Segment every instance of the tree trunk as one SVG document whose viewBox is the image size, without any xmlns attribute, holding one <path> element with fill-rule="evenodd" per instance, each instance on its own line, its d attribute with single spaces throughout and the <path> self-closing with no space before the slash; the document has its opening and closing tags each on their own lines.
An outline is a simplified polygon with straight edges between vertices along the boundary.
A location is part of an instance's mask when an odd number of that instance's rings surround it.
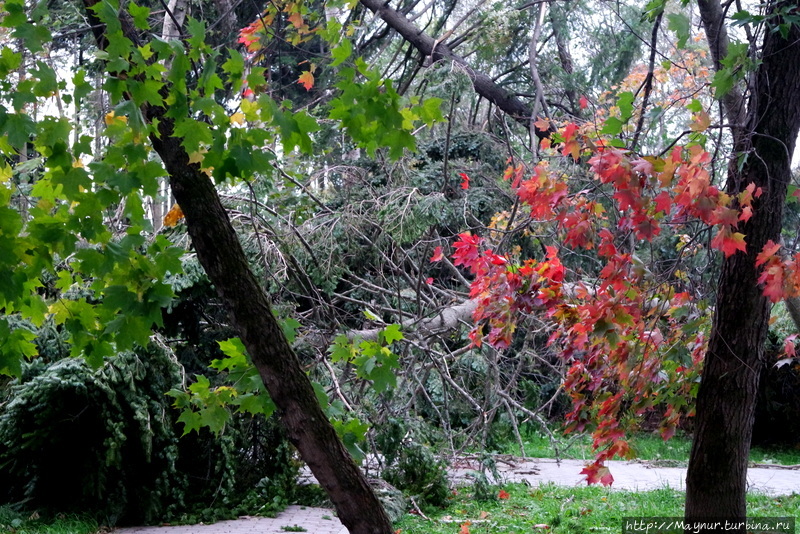
<svg viewBox="0 0 800 534">
<path fill-rule="evenodd" d="M 159 116 L 160 136 L 151 138 L 154 147 L 161 157 L 169 174 L 172 191 L 186 218 L 189 233 L 201 264 L 223 300 L 233 323 L 259 372 L 288 432 L 289 438 L 331 499 L 342 522 L 352 534 L 391 534 L 392 526 L 382 506 L 360 470 L 346 451 L 318 402 L 313 388 L 298 359 L 273 315 L 266 295 L 251 272 L 242 248 L 212 182 L 200 169 L 198 164 L 189 164 L 188 156 L 172 133 L 171 120 Z"/>
<path fill-rule="evenodd" d="M 745 518 L 746 474 L 755 405 L 771 306 L 757 283 L 759 272 L 755 265 L 756 257 L 768 240 L 779 241 L 782 222 L 782 210 L 791 176 L 791 159 L 800 126 L 800 29 L 793 24 L 786 40 L 768 27 L 762 49 L 762 63 L 754 74 L 745 124 L 734 124 L 736 149 L 729 167 L 727 190 L 734 195 L 753 183 L 764 192 L 753 204 L 754 216 L 740 229 L 747 239 L 747 253 L 737 253 L 724 260 L 717 288 L 717 300 L 712 331 L 697 400 L 696 427 L 687 475 L 686 518 L 720 517 Z M 737 159 L 743 154 L 748 158 L 740 170 Z M 728 117 L 738 116 L 736 110 L 728 110 Z M 701 10 L 711 2 L 700 1 Z M 704 25 L 713 18 L 704 16 Z M 778 8 L 793 2 L 778 3 Z"/>
</svg>

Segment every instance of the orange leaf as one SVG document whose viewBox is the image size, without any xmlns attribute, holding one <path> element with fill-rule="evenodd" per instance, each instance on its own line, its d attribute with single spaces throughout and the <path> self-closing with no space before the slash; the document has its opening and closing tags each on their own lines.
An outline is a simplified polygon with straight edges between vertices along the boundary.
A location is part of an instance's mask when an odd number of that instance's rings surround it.
<svg viewBox="0 0 800 534">
<path fill-rule="evenodd" d="M 298 81 L 308 92 L 314 85 L 314 77 L 310 70 L 304 72 L 299 77 Z"/>
<path fill-rule="evenodd" d="M 572 141 L 565 144 L 563 151 L 562 150 L 563 155 L 570 155 L 575 162 L 579 161 L 580 157 L 580 147 L 577 141 Z"/>
<path fill-rule="evenodd" d="M 288 20 L 294 27 L 298 29 L 304 26 L 305 23 L 300 13 L 295 12 L 290 14 Z"/>
<path fill-rule="evenodd" d="M 163 222 L 164 227 L 174 227 L 180 220 L 184 218 L 184 215 L 179 205 L 175 203 L 164 217 Z"/>
<path fill-rule="evenodd" d="M 498 498 L 504 500 L 508 499 L 510 498 L 510 494 L 504 490 L 500 490 L 498 494 Z"/>
<path fill-rule="evenodd" d="M 764 246 L 761 252 L 757 255 L 756 262 L 757 267 L 767 262 L 776 254 L 781 247 L 781 245 L 770 240 L 764 245 Z"/>
<path fill-rule="evenodd" d="M 438 262 L 442 260 L 444 256 L 443 255 L 443 251 L 441 246 L 438 246 L 434 249 L 432 257 L 430 258 L 430 262 Z"/>
<path fill-rule="evenodd" d="M 459 534 L 470 534 L 470 531 L 469 526 L 471 525 L 471 521 L 467 521 L 461 525 L 460 529 Z"/>
<path fill-rule="evenodd" d="M 546 118 L 540 118 L 534 122 L 534 126 L 535 126 L 537 131 L 542 132 L 549 132 L 551 127 L 550 121 Z"/>
<path fill-rule="evenodd" d="M 695 120 L 690 126 L 690 130 L 697 132 L 701 132 L 706 130 L 710 125 L 711 122 L 710 117 L 705 111 L 701 111 L 695 115 Z"/>
</svg>

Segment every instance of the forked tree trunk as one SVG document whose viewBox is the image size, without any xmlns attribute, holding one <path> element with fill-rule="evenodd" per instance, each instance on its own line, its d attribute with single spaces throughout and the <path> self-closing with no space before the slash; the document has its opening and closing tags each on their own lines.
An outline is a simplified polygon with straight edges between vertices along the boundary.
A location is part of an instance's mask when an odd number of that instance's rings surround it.
<svg viewBox="0 0 800 534">
<path fill-rule="evenodd" d="M 756 257 L 768 240 L 779 241 L 782 222 L 782 211 L 791 177 L 791 159 L 800 126 L 800 29 L 793 24 L 786 39 L 768 26 L 761 52 L 761 63 L 753 75 L 753 83 L 746 114 L 734 108 L 737 97 L 723 99 L 728 117 L 745 117 L 745 123 L 734 126 L 735 150 L 729 169 L 727 191 L 736 194 L 754 182 L 764 193 L 753 204 L 754 216 L 740 229 L 746 236 L 747 254 L 737 253 L 724 260 L 717 288 L 717 300 L 713 326 L 697 401 L 696 428 L 688 470 L 685 514 L 687 519 L 718 517 L 742 518 L 746 516 L 746 473 L 758 385 L 771 306 L 757 283 L 759 272 L 755 265 Z M 698 2 L 709 37 L 720 35 L 721 11 L 718 1 L 702 0 Z M 773 8 L 796 6 L 796 2 L 778 2 Z M 711 42 L 712 53 L 727 47 Z M 738 157 L 748 158 L 740 169 Z"/>
</svg>

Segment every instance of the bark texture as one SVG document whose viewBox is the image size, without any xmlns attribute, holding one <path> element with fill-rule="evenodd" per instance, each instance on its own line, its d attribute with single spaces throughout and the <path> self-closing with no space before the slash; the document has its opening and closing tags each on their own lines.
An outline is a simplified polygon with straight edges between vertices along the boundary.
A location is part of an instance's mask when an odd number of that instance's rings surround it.
<svg viewBox="0 0 800 534">
<path fill-rule="evenodd" d="M 150 124 L 158 123 L 158 134 L 151 134 L 151 143 L 165 165 L 174 197 L 184 213 L 189 233 L 199 260 L 221 297 L 232 321 L 261 376 L 291 441 L 329 496 L 341 521 L 352 534 L 391 534 L 393 529 L 382 505 L 361 471 L 347 452 L 332 425 L 318 403 L 315 391 L 300 362 L 272 313 L 268 298 L 251 271 L 247 259 L 214 185 L 197 164 L 190 164 L 188 154 L 174 135 L 174 123 L 163 107 L 148 106 L 141 111 Z M 108 43 L 103 27 L 90 8 L 86 10 L 99 46 L 103 49 Z M 139 42 L 132 26 L 123 24 L 124 34 L 134 42 Z M 84 7 L 89 8 L 100 0 L 84 0 Z"/>
<path fill-rule="evenodd" d="M 763 195 L 754 202 L 754 216 L 740 229 L 746 236 L 748 253 L 737 253 L 724 260 L 717 288 L 717 302 L 712 331 L 697 402 L 696 427 L 688 470 L 685 514 L 688 519 L 708 517 L 745 517 L 746 473 L 756 399 L 771 306 L 757 283 L 759 271 L 755 266 L 756 257 L 768 240 L 779 241 L 782 221 L 782 210 L 791 174 L 791 159 L 800 126 L 800 29 L 793 25 L 786 40 L 768 28 L 761 50 L 762 62 L 753 76 L 746 113 L 741 113 L 739 94 L 721 99 L 728 117 L 745 122 L 733 124 L 735 152 L 729 167 L 727 189 L 729 193 L 737 193 L 753 183 L 762 189 Z M 711 0 L 700 0 L 699 5 L 709 38 L 723 39 L 725 35 L 719 2 Z M 710 47 L 719 65 L 717 54 L 728 47 L 726 42 L 712 42 Z M 737 157 L 746 153 L 746 163 L 740 169 Z M 797 3 L 780 2 L 772 6 L 779 8 Z"/>
</svg>

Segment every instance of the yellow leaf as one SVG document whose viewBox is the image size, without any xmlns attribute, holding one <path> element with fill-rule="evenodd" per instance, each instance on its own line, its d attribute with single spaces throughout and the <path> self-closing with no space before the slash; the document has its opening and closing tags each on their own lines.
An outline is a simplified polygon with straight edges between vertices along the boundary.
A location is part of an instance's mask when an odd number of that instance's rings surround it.
<svg viewBox="0 0 800 534">
<path fill-rule="evenodd" d="M 106 125 L 111 125 L 115 123 L 127 123 L 129 119 L 125 116 L 116 116 L 114 110 L 105 115 L 105 121 Z"/>
<path fill-rule="evenodd" d="M 196 151 L 198 152 L 194 152 L 189 155 L 189 162 L 190 164 L 197 163 L 201 163 L 204 159 L 204 152 Z"/>
<path fill-rule="evenodd" d="M 79 158 L 78 158 L 73 162 L 72 167 L 75 168 L 84 168 L 84 164 L 82 160 Z"/>
<path fill-rule="evenodd" d="M 252 121 L 258 121 L 258 113 L 260 106 L 257 101 L 251 101 L 244 98 L 241 102 L 241 110 L 245 116 L 247 120 Z"/>
<path fill-rule="evenodd" d="M 0 183 L 6 182 L 10 180 L 13 174 L 13 169 L 9 165 L 5 164 L 2 166 L 0 166 Z"/>
<path fill-rule="evenodd" d="M 163 225 L 166 227 L 174 227 L 184 216 L 182 211 L 178 204 L 174 204 L 169 211 L 165 216 L 163 220 Z"/>
<path fill-rule="evenodd" d="M 241 112 L 237 112 L 230 116 L 230 122 L 233 124 L 242 125 L 245 119 L 245 115 Z"/>
</svg>

